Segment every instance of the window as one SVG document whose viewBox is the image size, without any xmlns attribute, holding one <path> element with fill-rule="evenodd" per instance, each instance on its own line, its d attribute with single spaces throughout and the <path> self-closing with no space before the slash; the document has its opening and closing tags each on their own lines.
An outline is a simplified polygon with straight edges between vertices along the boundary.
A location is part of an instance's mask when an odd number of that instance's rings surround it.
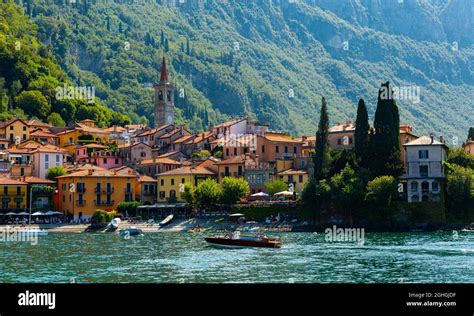
<svg viewBox="0 0 474 316">
<path fill-rule="evenodd" d="M 170 199 L 175 199 L 176 197 L 176 191 L 174 190 L 170 190 Z"/>
<path fill-rule="evenodd" d="M 337 140 L 337 145 L 341 145 L 342 144 L 342 140 L 343 139 L 339 138 Z"/>
<path fill-rule="evenodd" d="M 186 183 L 185 182 L 185 178 L 182 178 L 181 181 L 182 184 Z"/>
<path fill-rule="evenodd" d="M 116 165 L 119 164 L 119 159 L 117 158 L 115 158 L 115 163 Z"/>
<path fill-rule="evenodd" d="M 164 179 L 160 179 L 162 180 L 160 182 L 163 187 L 164 184 Z"/>
<path fill-rule="evenodd" d="M 419 159 L 428 159 L 429 157 L 429 151 L 427 150 L 419 150 Z"/>
<path fill-rule="evenodd" d="M 47 153 L 45 156 L 45 161 L 48 162 L 49 162 L 49 156 Z"/>
<path fill-rule="evenodd" d="M 66 200 L 65 195 L 62 196 L 62 201 L 65 202 Z"/>
<path fill-rule="evenodd" d="M 297 146 L 293 147 L 293 153 L 296 154 L 297 152 L 297 147 L 295 147 Z"/>
<path fill-rule="evenodd" d="M 60 161 L 60 155 L 56 155 L 56 162 L 59 163 Z"/>
<path fill-rule="evenodd" d="M 434 192 L 438 192 L 439 190 L 439 183 L 437 181 L 433 181 L 432 184 L 432 191 Z"/>
<path fill-rule="evenodd" d="M 174 179 L 171 179 L 171 185 L 172 185 L 176 184 L 174 183 Z"/>
<path fill-rule="evenodd" d="M 428 166 L 426 165 L 422 165 L 420 166 L 419 167 L 419 172 L 421 177 L 428 177 Z"/>
<path fill-rule="evenodd" d="M 14 127 L 12 126 L 10 126 L 10 130 L 13 131 L 14 129 Z"/>
<path fill-rule="evenodd" d="M 261 147 L 261 152 L 264 153 L 265 153 L 265 147 L 263 144 Z"/>
<path fill-rule="evenodd" d="M 230 175 L 229 168 L 227 165 L 225 168 L 224 176 L 229 176 Z"/>
<path fill-rule="evenodd" d="M 299 183 L 303 183 L 303 175 L 299 175 Z"/>
<path fill-rule="evenodd" d="M 26 126 L 23 126 L 23 131 L 26 131 L 27 130 Z"/>
<path fill-rule="evenodd" d="M 279 153 L 279 145 L 276 145 L 275 148 L 276 153 Z"/>
<path fill-rule="evenodd" d="M 242 176 L 243 174 L 243 170 L 242 166 L 238 166 L 238 176 Z"/>
<path fill-rule="evenodd" d="M 17 195 L 21 195 L 21 187 L 17 187 Z"/>
<path fill-rule="evenodd" d="M 422 182 L 421 186 L 422 192 L 429 192 L 429 182 L 425 181 L 423 182 Z"/>
<path fill-rule="evenodd" d="M 226 156 L 229 156 L 229 149 L 227 147 L 226 152 Z"/>
<path fill-rule="evenodd" d="M 417 192 L 418 190 L 418 183 L 416 182 L 412 182 L 411 185 L 411 191 L 413 192 Z"/>
<path fill-rule="evenodd" d="M 293 183 L 294 182 L 293 179 L 293 175 L 289 175 L 288 177 L 288 181 L 289 183 Z"/>
<path fill-rule="evenodd" d="M 160 191 L 159 194 L 160 199 L 164 199 L 165 197 L 165 191 Z"/>
<path fill-rule="evenodd" d="M 237 148 L 234 148 L 234 155 L 237 155 Z"/>
<path fill-rule="evenodd" d="M 286 153 L 288 153 L 288 146 L 285 146 L 284 151 Z"/>
<path fill-rule="evenodd" d="M 158 93 L 158 98 L 161 102 L 163 99 L 163 93 L 164 92 L 160 91 Z"/>
<path fill-rule="evenodd" d="M 23 134 L 22 136 L 22 140 L 25 141 L 27 139 L 26 134 Z"/>
<path fill-rule="evenodd" d="M 171 94 L 168 90 L 167 93 L 167 101 L 171 101 Z"/>
<path fill-rule="evenodd" d="M 103 163 L 106 164 L 107 164 L 107 158 L 103 158 Z"/>
</svg>

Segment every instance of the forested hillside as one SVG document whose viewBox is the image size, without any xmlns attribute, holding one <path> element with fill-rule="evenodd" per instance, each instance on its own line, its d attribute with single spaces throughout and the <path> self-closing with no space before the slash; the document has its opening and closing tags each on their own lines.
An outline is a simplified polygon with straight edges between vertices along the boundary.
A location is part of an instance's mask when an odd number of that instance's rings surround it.
<svg viewBox="0 0 474 316">
<path fill-rule="evenodd" d="M 401 121 L 415 125 L 417 133 L 443 134 L 448 140 L 455 136 L 463 139 L 473 117 L 474 53 L 473 36 L 469 29 L 473 19 L 470 1 L 454 0 L 405 0 L 400 4 L 398 0 L 377 1 L 361 0 L 336 1 L 238 0 L 137 1 L 51 0 L 22 0 L 26 13 L 37 24 L 40 40 L 52 51 L 75 84 L 95 87 L 97 98 L 111 109 L 127 114 L 135 121 L 153 120 L 152 84 L 157 80 L 163 53 L 169 60 L 171 76 L 177 85 L 177 115 L 179 121 L 185 120 L 193 130 L 199 130 L 231 116 L 250 114 L 270 123 L 273 128 L 298 133 L 314 133 L 321 97 L 326 96 L 331 123 L 354 118 L 358 97 L 366 98 L 370 117 L 374 115 L 377 91 L 381 83 L 389 80 L 395 86 L 420 88 L 420 103 L 399 99 Z"/>
<path fill-rule="evenodd" d="M 65 73 L 58 64 L 51 48 L 40 43 L 37 38 L 37 28 L 23 13 L 23 9 L 11 1 L 1 1 L 0 6 L 0 106 L 1 110 L 0 119 L 8 119 L 16 116 L 24 118 L 37 118 L 61 126 L 76 119 L 95 118 L 100 125 L 120 124 L 130 120 L 126 115 L 113 112 L 96 101 L 87 103 L 87 100 L 78 100 L 60 99 L 56 98 L 57 87 L 72 84 Z"/>
</svg>

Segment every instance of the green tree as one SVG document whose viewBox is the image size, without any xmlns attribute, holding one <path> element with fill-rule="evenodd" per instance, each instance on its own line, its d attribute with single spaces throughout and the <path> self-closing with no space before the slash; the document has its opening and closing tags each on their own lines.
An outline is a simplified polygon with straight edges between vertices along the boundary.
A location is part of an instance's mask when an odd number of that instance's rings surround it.
<svg viewBox="0 0 474 316">
<path fill-rule="evenodd" d="M 271 195 L 273 195 L 276 193 L 283 191 L 288 190 L 288 186 L 283 180 L 279 179 L 272 179 L 274 180 L 269 180 L 265 182 L 265 188 L 267 193 Z"/>
<path fill-rule="evenodd" d="M 219 185 L 215 179 L 207 178 L 198 184 L 198 185 L 195 189 L 194 194 L 194 198 L 197 204 L 202 207 L 210 208 L 214 208 L 219 202 L 221 198 L 222 194 L 222 189 Z"/>
<path fill-rule="evenodd" d="M 41 119 L 46 118 L 48 114 L 49 114 L 51 110 L 51 106 L 48 102 L 45 96 L 39 91 L 35 90 L 29 91 L 23 91 L 15 98 L 15 102 L 17 106 L 25 111 L 25 113 L 31 116 L 35 116 Z"/>
<path fill-rule="evenodd" d="M 318 181 L 312 176 L 306 183 L 301 194 L 301 200 L 303 205 L 306 209 L 311 211 L 313 215 L 313 222 L 316 223 L 316 221 L 321 222 L 321 208 L 329 202 L 330 192 L 330 186 L 328 185 L 326 180 L 322 180 Z"/>
<path fill-rule="evenodd" d="M 47 122 L 52 125 L 58 127 L 62 127 L 66 126 L 66 124 L 62 118 L 60 114 L 53 112 L 47 117 Z"/>
<path fill-rule="evenodd" d="M 56 177 L 62 176 L 66 174 L 66 169 L 62 166 L 53 166 L 49 168 L 46 173 L 46 178 L 52 181 L 56 181 Z"/>
<path fill-rule="evenodd" d="M 335 206 L 342 211 L 349 220 L 349 223 L 352 227 L 353 221 L 353 209 L 357 208 L 359 203 L 363 200 L 365 192 L 364 188 L 364 184 L 360 177 L 356 173 L 348 164 L 339 174 L 337 174 L 330 179 L 331 193 L 332 199 Z"/>
<path fill-rule="evenodd" d="M 358 105 L 356 122 L 354 146 L 355 153 L 358 160 L 361 166 L 368 166 L 367 155 L 368 151 L 369 131 L 370 128 L 368 120 L 368 114 L 366 106 L 364 100 L 360 98 Z"/>
<path fill-rule="evenodd" d="M 472 214 L 474 203 L 474 169 L 466 168 L 456 165 L 450 165 L 450 170 L 447 176 L 447 182 L 446 186 L 447 196 L 446 200 L 450 218 L 453 219 L 467 219 L 471 220 L 473 216 Z"/>
<path fill-rule="evenodd" d="M 450 148 L 448 154 L 447 161 L 448 163 L 458 165 L 465 168 L 469 168 L 474 169 L 474 156 L 465 151 L 462 147 L 459 147 L 455 148 Z"/>
<path fill-rule="evenodd" d="M 131 216 L 136 216 L 137 214 L 137 209 L 139 205 L 140 207 L 140 202 L 134 201 L 130 201 L 132 202 L 120 202 L 117 206 L 117 212 L 118 212 L 124 215 Z"/>
<path fill-rule="evenodd" d="M 378 98 L 374 121 L 374 127 L 373 148 L 376 148 L 375 157 L 371 160 L 370 168 L 374 176 L 385 175 L 391 175 L 395 177 L 399 176 L 403 170 L 403 164 L 401 154 L 399 130 L 399 115 L 398 108 L 394 99 L 392 90 L 389 82 L 382 84 L 378 94 Z"/>
<path fill-rule="evenodd" d="M 248 182 L 241 178 L 225 177 L 221 183 L 222 191 L 221 202 L 226 205 L 231 205 L 243 198 L 247 197 L 250 193 L 250 188 Z"/>
<path fill-rule="evenodd" d="M 314 176 L 316 180 L 320 180 L 324 178 L 327 173 L 329 164 L 329 152 L 328 139 L 329 119 L 327 109 L 327 104 L 325 99 L 323 96 L 320 114 L 320 118 L 316 135 L 316 152 L 314 158 Z"/>
<path fill-rule="evenodd" d="M 468 132 L 468 136 L 467 139 L 470 139 L 474 141 L 474 127 L 470 127 Z"/>
<path fill-rule="evenodd" d="M 191 182 L 185 182 L 184 185 L 184 189 L 180 196 L 188 205 L 194 205 L 195 201 L 194 202 L 195 188 Z"/>
<path fill-rule="evenodd" d="M 207 150 L 201 150 L 198 152 L 196 152 L 192 154 L 192 157 L 196 158 L 205 159 L 209 158 L 211 155 L 211 153 Z"/>
<path fill-rule="evenodd" d="M 397 188 L 397 180 L 392 176 L 381 176 L 376 178 L 369 182 L 367 186 L 366 200 L 374 204 L 379 207 L 389 207 L 392 201 L 396 197 L 398 193 Z"/>
</svg>

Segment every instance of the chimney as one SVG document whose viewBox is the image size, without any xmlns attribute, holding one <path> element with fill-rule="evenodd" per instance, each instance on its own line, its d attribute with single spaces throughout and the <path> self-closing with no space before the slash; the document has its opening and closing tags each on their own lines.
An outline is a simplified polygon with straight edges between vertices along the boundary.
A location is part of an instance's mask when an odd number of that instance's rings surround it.
<svg viewBox="0 0 474 316">
<path fill-rule="evenodd" d="M 307 136 L 305 134 L 303 137 L 302 135 L 302 140 L 305 141 L 307 140 Z"/>
<path fill-rule="evenodd" d="M 434 138 L 433 134 L 430 134 L 431 143 L 429 144 L 433 144 L 434 140 Z"/>
<path fill-rule="evenodd" d="M 443 143 L 444 143 L 444 139 L 443 135 L 440 135 L 439 138 L 440 142 Z"/>
<path fill-rule="evenodd" d="M 91 176 L 93 174 L 94 170 L 92 169 L 88 169 L 88 175 Z"/>
</svg>

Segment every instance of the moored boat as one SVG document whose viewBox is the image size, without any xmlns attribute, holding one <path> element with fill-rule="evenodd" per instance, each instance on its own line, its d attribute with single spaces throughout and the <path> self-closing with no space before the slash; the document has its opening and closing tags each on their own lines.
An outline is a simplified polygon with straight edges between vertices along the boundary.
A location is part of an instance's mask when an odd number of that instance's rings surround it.
<svg viewBox="0 0 474 316">
<path fill-rule="evenodd" d="M 173 220 L 174 216 L 172 213 L 171 215 L 167 216 L 164 220 L 159 223 L 159 226 L 162 227 L 167 225 Z"/>
<path fill-rule="evenodd" d="M 142 230 L 136 227 L 128 227 L 130 228 L 123 229 L 119 231 L 120 236 L 125 237 L 134 236 L 142 234 L 143 232 Z"/>
<path fill-rule="evenodd" d="M 281 248 L 282 244 L 280 240 L 276 238 L 270 237 L 263 235 L 242 235 L 237 231 L 232 234 L 221 235 L 210 237 L 205 237 L 206 242 L 211 245 L 216 247 L 223 248 L 241 248 L 252 247 L 275 248 Z"/>
</svg>

